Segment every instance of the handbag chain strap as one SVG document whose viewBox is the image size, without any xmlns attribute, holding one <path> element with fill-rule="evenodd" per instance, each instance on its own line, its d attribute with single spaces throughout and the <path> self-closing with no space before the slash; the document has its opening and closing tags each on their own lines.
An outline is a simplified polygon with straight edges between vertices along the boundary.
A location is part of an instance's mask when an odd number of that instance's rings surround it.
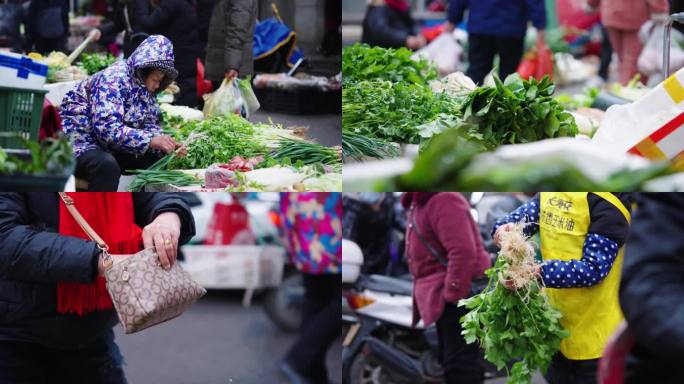
<svg viewBox="0 0 684 384">
<path fill-rule="evenodd" d="M 59 192 L 59 195 L 69 212 L 78 224 L 88 236 L 92 240 L 97 244 L 97 246 L 102 252 L 104 259 L 103 261 L 105 268 L 109 268 L 114 263 L 108 251 L 108 247 L 106 243 L 89 224 L 84 218 L 75 206 L 72 198 L 63 192 Z"/>
</svg>

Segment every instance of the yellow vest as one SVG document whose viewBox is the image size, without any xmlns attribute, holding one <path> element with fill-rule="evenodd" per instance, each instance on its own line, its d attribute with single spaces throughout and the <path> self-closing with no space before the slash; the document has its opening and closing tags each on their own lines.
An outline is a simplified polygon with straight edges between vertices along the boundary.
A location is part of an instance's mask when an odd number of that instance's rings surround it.
<svg viewBox="0 0 684 384">
<path fill-rule="evenodd" d="M 623 317 L 619 304 L 618 293 L 624 249 L 621 248 L 608 275 L 599 284 L 585 288 L 546 289 L 551 304 L 562 313 L 561 324 L 571 335 L 561 341 L 560 350 L 566 358 L 573 360 L 583 360 L 600 358 L 610 335 L 614 332 Z M 590 212 L 586 192 L 570 192 L 566 193 L 540 193 L 540 215 L 539 222 L 542 259 L 547 260 L 560 260 L 565 261 L 581 259 L 584 245 L 590 223 Z M 595 194 L 612 204 L 623 214 L 627 221 L 632 222 L 630 213 L 616 196 L 607 192 L 595 192 Z"/>
</svg>

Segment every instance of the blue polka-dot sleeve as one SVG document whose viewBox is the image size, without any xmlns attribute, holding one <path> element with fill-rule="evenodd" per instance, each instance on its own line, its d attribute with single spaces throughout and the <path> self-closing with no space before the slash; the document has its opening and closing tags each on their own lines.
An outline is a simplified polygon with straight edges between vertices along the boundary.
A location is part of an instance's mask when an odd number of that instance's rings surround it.
<svg viewBox="0 0 684 384">
<path fill-rule="evenodd" d="M 547 260 L 543 263 L 541 272 L 544 283 L 547 287 L 556 288 L 568 288 L 589 287 L 599 284 L 607 275 L 610 271 L 618 253 L 619 248 L 616 242 L 597 234 L 588 234 L 584 243 L 583 254 L 582 258 L 578 260 L 562 261 L 558 260 Z"/>
<path fill-rule="evenodd" d="M 534 234 L 538 231 L 539 214 L 540 200 L 538 194 L 535 198 L 531 199 L 506 216 L 496 221 L 496 222 L 492 230 L 492 237 L 497 229 L 501 226 L 508 223 L 514 223 L 523 222 L 528 223 L 523 230 L 528 237 Z"/>
</svg>

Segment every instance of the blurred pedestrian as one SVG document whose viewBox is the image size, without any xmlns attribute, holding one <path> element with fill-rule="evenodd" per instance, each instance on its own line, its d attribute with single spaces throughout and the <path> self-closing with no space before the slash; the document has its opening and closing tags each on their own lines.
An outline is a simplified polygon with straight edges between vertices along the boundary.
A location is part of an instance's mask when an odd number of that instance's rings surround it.
<svg viewBox="0 0 684 384">
<path fill-rule="evenodd" d="M 93 41 L 99 41 L 103 36 L 110 40 L 116 35 L 124 31 L 123 46 L 124 57 L 130 57 L 135 50 L 150 34 L 145 33 L 137 18 L 137 7 L 145 3 L 150 0 L 118 0 L 113 15 L 112 19 L 102 24 L 96 29 L 97 33 Z"/>
<path fill-rule="evenodd" d="M 684 215 L 684 195 L 680 193 L 645 193 L 637 195 L 637 209 L 634 216 L 634 223 L 631 230 L 626 251 L 620 288 L 620 302 L 629 330 L 637 341 L 627 358 L 626 384 L 646 383 L 673 384 L 683 382 L 679 369 L 684 353 L 684 225 L 681 219 Z"/>
<path fill-rule="evenodd" d="M 69 21 L 68 17 L 69 9 L 69 0 L 32 0 L 29 5 L 27 19 L 29 22 L 28 32 L 32 41 L 34 42 L 36 51 L 42 54 L 48 54 L 53 51 L 66 51 L 67 38 L 69 34 Z"/>
<path fill-rule="evenodd" d="M 174 47 L 175 59 L 174 67 L 179 71 L 176 80 L 181 92 L 173 104 L 195 107 L 198 105 L 197 86 L 197 67 L 196 62 L 202 51 L 198 34 L 198 28 L 197 5 L 195 0 L 145 0 L 140 2 L 136 8 L 138 23 L 146 33 L 163 35 L 171 41 Z"/>
<path fill-rule="evenodd" d="M 362 250 L 364 255 L 364 263 L 362 267 L 362 274 L 388 274 L 391 264 L 390 247 L 395 221 L 394 208 L 396 200 L 391 192 L 386 193 L 345 193 L 343 197 L 344 216 L 343 223 L 345 230 L 344 238 L 354 241 Z"/>
<path fill-rule="evenodd" d="M 122 356 L 114 340 L 113 326 L 119 322 L 104 281 L 104 253 L 83 231 L 56 193 L 1 193 L 0 198 L 0 383 L 42 384 L 54 383 L 87 384 L 99 383 L 124 384 L 126 380 L 122 366 Z M 194 234 L 194 222 L 190 210 L 176 194 L 112 193 L 71 193 L 71 198 L 84 218 L 108 245 L 115 263 L 145 247 L 155 249 L 163 266 L 168 267 L 174 263 L 178 245 L 187 242 Z"/>
<path fill-rule="evenodd" d="M 253 42 L 256 23 L 258 5 L 256 0 L 218 0 L 214 6 L 209 27 L 205 63 L 206 68 L 205 77 L 214 82 L 214 89 L 218 88 L 224 78 L 229 81 L 239 77 L 244 78 L 253 74 Z"/>
<path fill-rule="evenodd" d="M 395 48 L 406 47 L 413 50 L 419 49 L 426 45 L 426 41 L 420 32 L 419 26 L 414 20 L 411 15 L 410 3 L 406 0 L 370 0 L 363 23 L 363 29 L 362 42 L 374 46 L 378 46 L 388 48 Z"/>
<path fill-rule="evenodd" d="M 484 248 L 479 230 L 470 213 L 470 205 L 461 194 L 453 192 L 435 193 L 412 192 L 402 195 L 402 204 L 408 212 L 408 222 L 406 238 L 406 253 L 408 258 L 410 271 L 414 278 L 413 313 L 413 327 L 422 319 L 425 327 L 436 323 L 439 340 L 440 358 L 444 371 L 444 379 L 447 384 L 457 384 L 483 383 L 484 371 L 481 364 L 479 348 L 476 344 L 466 344 L 461 331 L 460 318 L 467 313 L 467 309 L 457 306 L 458 300 L 471 296 L 472 280 L 483 276 L 486 269 L 490 267 L 490 260 Z"/>
<path fill-rule="evenodd" d="M 14 52 L 21 53 L 23 49 L 23 41 L 21 33 L 21 26 L 26 24 L 26 17 L 25 12 L 20 0 L 3 0 L 0 3 L 0 47 L 8 47 Z"/>
<path fill-rule="evenodd" d="M 298 270 L 302 272 L 305 291 L 302 323 L 299 337 L 286 356 L 279 364 L 280 369 L 292 383 L 326 384 L 330 381 L 326 367 L 326 352 L 341 332 L 341 278 L 342 204 L 341 193 L 322 192 L 318 193 L 281 193 L 280 205 L 286 231 L 286 237 L 293 263 Z"/>
<path fill-rule="evenodd" d="M 467 26 L 468 36 L 468 54 L 469 66 L 466 74 L 477 84 L 482 84 L 488 73 L 492 71 L 495 55 L 499 55 L 499 77 L 503 79 L 516 71 L 524 51 L 524 40 L 529 20 L 537 30 L 537 37 L 539 41 L 544 41 L 546 24 L 546 12 L 544 0 L 451 0 L 448 9 L 448 17 L 445 26 L 445 31 L 450 33 L 463 20 L 466 9 L 468 12 Z"/>
<path fill-rule="evenodd" d="M 586 0 L 590 8 L 600 8 L 602 23 L 608 32 L 612 49 L 618 56 L 619 83 L 625 85 L 638 73 L 637 64 L 638 58 L 643 48 L 643 43 L 639 37 L 639 31 L 642 25 L 651 19 L 657 23 L 663 23 L 667 20 L 669 8 L 668 0 Z"/>
</svg>

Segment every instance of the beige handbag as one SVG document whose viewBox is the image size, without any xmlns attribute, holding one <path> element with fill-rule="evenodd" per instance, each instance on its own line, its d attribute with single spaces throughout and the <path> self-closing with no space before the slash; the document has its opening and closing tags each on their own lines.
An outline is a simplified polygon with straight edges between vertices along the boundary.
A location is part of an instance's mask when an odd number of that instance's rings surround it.
<svg viewBox="0 0 684 384">
<path fill-rule="evenodd" d="M 180 315 L 190 306 L 207 293 L 194 279 L 176 263 L 168 270 L 162 268 L 156 254 L 153 250 L 147 249 L 113 263 L 106 244 L 85 220 L 76 208 L 72 199 L 64 193 L 59 193 L 67 208 L 70 213 L 88 236 L 97 243 L 98 248 L 103 251 L 104 259 L 106 286 L 126 334 L 133 333 L 174 318 Z"/>
</svg>

